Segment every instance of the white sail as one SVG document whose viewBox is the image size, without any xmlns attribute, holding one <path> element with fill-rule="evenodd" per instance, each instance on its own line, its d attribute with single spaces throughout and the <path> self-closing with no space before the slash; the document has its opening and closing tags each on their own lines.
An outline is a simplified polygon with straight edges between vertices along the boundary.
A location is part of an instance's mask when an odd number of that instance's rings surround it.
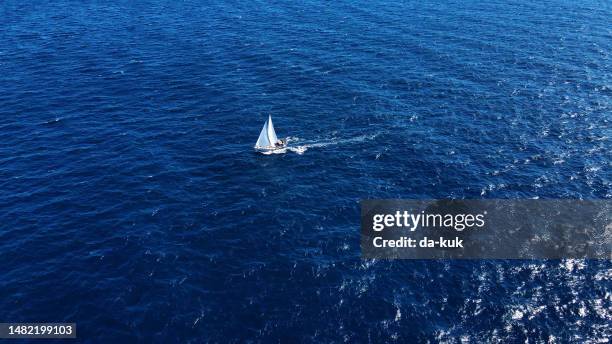
<svg viewBox="0 0 612 344">
<path fill-rule="evenodd" d="M 264 125 L 257 141 L 254 148 L 263 148 L 274 147 L 278 139 L 275 132 L 272 120 L 270 115 L 268 119 Z"/>
<path fill-rule="evenodd" d="M 268 147 L 272 145 L 268 137 L 268 121 L 266 121 L 261 131 L 258 139 L 255 145 L 256 148 L 261 147 Z"/>
<path fill-rule="evenodd" d="M 274 129 L 273 124 L 271 117 L 271 115 L 269 115 L 268 124 L 268 139 L 272 145 L 276 144 L 276 143 L 278 140 Z"/>
</svg>

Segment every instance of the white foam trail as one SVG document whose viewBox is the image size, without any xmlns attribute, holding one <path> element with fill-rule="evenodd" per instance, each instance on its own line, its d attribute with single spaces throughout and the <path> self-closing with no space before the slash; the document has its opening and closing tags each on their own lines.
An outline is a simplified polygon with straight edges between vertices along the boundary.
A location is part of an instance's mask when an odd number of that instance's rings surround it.
<svg viewBox="0 0 612 344">
<path fill-rule="evenodd" d="M 300 155 L 307 151 L 310 148 L 320 148 L 335 145 L 348 144 L 353 143 L 362 142 L 375 139 L 379 134 L 378 133 L 374 134 L 366 135 L 361 135 L 356 137 L 350 138 L 334 138 L 318 141 L 301 141 L 301 139 L 296 137 L 288 137 L 288 143 L 294 142 L 298 142 L 303 143 L 300 145 L 293 146 L 289 145 L 285 150 L 289 150 Z"/>
</svg>

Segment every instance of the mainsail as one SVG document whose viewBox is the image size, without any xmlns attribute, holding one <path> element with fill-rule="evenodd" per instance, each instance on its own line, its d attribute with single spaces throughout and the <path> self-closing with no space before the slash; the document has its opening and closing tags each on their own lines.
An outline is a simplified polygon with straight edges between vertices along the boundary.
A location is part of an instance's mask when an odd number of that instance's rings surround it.
<svg viewBox="0 0 612 344">
<path fill-rule="evenodd" d="M 272 120 L 270 115 L 268 119 L 264 125 L 257 141 L 255 145 L 256 148 L 270 147 L 274 147 L 275 143 L 278 141 L 273 125 Z"/>
<path fill-rule="evenodd" d="M 271 115 L 269 115 L 268 124 L 268 130 L 267 128 L 268 134 L 268 138 L 272 146 L 275 145 L 278 140 L 274 129 L 273 124 L 271 117 Z"/>
</svg>

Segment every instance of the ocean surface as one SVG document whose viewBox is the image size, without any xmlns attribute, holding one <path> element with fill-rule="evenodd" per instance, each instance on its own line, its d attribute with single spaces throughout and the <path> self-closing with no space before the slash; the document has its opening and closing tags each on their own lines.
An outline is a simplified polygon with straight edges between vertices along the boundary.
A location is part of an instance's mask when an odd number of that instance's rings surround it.
<svg viewBox="0 0 612 344">
<path fill-rule="evenodd" d="M 399 261 L 361 260 L 359 244 L 359 200 L 371 198 L 513 198 L 612 199 L 612 4 L 608 1 L 303 1 L 6 1 L 0 2 L 0 322 L 76 322 L 79 342 L 119 342 L 196 343 L 204 342 L 431 343 L 499 342 L 596 343 L 612 338 L 612 263 L 608 261 Z M 272 115 L 279 137 L 289 137 L 289 148 L 280 154 L 260 155 L 252 149 L 268 113 Z"/>
</svg>

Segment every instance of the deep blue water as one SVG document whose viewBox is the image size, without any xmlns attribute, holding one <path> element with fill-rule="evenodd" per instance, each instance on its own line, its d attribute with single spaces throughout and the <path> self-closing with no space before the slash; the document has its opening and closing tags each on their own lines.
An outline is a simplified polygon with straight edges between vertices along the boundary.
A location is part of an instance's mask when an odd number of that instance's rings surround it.
<svg viewBox="0 0 612 344">
<path fill-rule="evenodd" d="M 368 261 L 359 259 L 359 200 L 366 198 L 612 198 L 612 100 L 612 7 L 607 1 L 447 1 L 373 2 L 189 1 L 81 1 L 0 2 L 0 321 L 76 321 L 80 340 L 86 342 L 351 342 L 559 342 L 594 342 L 612 337 L 612 266 L 609 261 Z M 267 115 L 272 114 L 278 135 L 291 137 L 290 151 L 265 157 L 251 151 Z"/>
</svg>

